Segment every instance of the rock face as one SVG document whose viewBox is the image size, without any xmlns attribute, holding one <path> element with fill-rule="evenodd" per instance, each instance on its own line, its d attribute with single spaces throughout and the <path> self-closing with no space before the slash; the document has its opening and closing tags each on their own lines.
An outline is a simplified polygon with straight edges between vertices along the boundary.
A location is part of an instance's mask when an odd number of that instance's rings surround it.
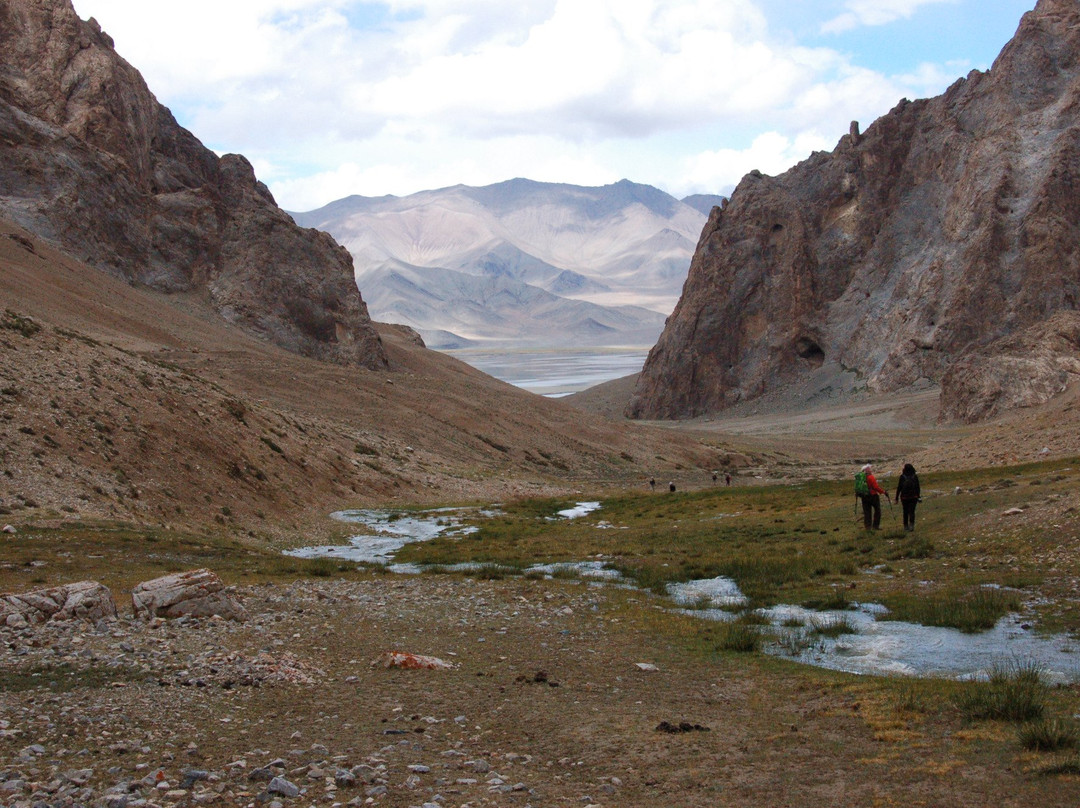
<svg viewBox="0 0 1080 808">
<path fill-rule="evenodd" d="M 208 569 L 199 569 L 186 572 L 172 574 L 138 584 L 132 589 L 132 603 L 135 616 L 147 619 L 158 617 L 166 618 L 219 616 L 228 619 L 244 621 L 248 618 L 244 607 L 227 589 L 219 577 Z"/>
<path fill-rule="evenodd" d="M 156 101 L 137 71 L 114 51 L 112 41 L 93 20 L 80 21 L 69 0 L 0 0 L 0 214 L 92 265 L 130 281 L 163 291 L 204 293 L 225 319 L 300 354 L 377 369 L 387 366 L 383 348 L 356 287 L 349 254 L 327 234 L 298 227 L 276 204 L 245 158 L 236 154 L 218 157 L 175 121 L 170 112 Z"/>
<path fill-rule="evenodd" d="M 93 621 L 103 618 L 116 616 L 116 606 L 109 589 L 95 581 L 83 581 L 70 584 L 18 594 L 0 594 L 0 623 L 14 628 L 37 624 L 52 620 L 57 621 L 76 619 L 85 619 Z"/>
<path fill-rule="evenodd" d="M 1007 407 L 1038 405 L 1080 380 L 1080 313 L 1073 311 L 1061 311 L 1052 316 L 1048 322 L 1035 324 L 1021 331 L 995 341 L 985 348 L 961 357 L 946 372 L 942 380 L 943 418 L 968 422 L 978 421 Z"/>
<path fill-rule="evenodd" d="M 926 383 L 942 383 L 942 411 L 953 418 L 972 419 L 1041 400 L 1060 388 L 1061 371 L 1076 358 L 1075 326 L 1039 330 L 1056 312 L 1077 310 L 1080 292 L 1080 6 L 1073 0 L 1040 0 L 987 73 L 973 72 L 935 99 L 902 102 L 861 135 L 856 123 L 832 153 L 817 153 L 777 178 L 751 172 L 739 185 L 726 206 L 714 208 L 701 237 L 681 299 L 644 368 L 627 414 L 642 418 L 682 418 L 714 412 L 788 386 L 812 393 L 842 379 L 848 387 L 887 393 Z M 1023 341 L 1036 341 L 1039 362 L 1019 361 L 1005 367 L 995 358 L 1000 350 L 1016 350 Z M 1003 382 L 1015 371 L 1039 376 L 1017 384 Z"/>
</svg>

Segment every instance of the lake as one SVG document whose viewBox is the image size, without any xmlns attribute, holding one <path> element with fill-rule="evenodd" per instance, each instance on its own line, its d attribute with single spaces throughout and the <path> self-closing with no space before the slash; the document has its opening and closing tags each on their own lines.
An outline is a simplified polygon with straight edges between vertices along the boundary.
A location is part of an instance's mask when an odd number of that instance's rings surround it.
<svg viewBox="0 0 1080 808">
<path fill-rule="evenodd" d="M 517 349 L 495 350 L 473 348 L 442 351 L 496 378 L 532 392 L 549 397 L 559 397 L 580 391 L 604 382 L 636 373 L 642 369 L 650 347 L 590 348 L 584 349 Z"/>
</svg>

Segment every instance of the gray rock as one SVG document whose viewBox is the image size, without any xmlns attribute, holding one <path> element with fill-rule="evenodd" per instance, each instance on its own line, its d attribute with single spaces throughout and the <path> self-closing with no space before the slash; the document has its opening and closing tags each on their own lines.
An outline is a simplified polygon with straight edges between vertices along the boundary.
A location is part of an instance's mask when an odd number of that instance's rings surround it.
<svg viewBox="0 0 1080 808">
<path fill-rule="evenodd" d="M 276 793 L 289 798 L 293 798 L 299 796 L 301 792 L 298 786 L 282 777 L 278 776 L 272 779 L 267 787 L 267 791 L 271 793 Z"/>
<path fill-rule="evenodd" d="M 144 619 L 151 619 L 155 617 L 176 618 L 187 616 L 202 617 L 217 616 L 242 622 L 248 619 L 246 610 L 215 573 L 206 568 L 168 575 L 138 584 L 133 588 L 131 597 L 135 616 Z"/>
<path fill-rule="evenodd" d="M 355 786 L 359 780 L 354 773 L 348 770 L 338 768 L 334 774 L 334 780 L 336 785 L 341 788 L 346 788 Z"/>
<path fill-rule="evenodd" d="M 48 621 L 65 621 L 75 619 L 97 620 L 106 617 L 116 617 L 116 608 L 111 593 L 106 587 L 95 581 L 82 581 L 18 594 L 0 594 L 0 623 L 13 628 L 22 628 L 29 624 L 38 624 Z"/>
</svg>

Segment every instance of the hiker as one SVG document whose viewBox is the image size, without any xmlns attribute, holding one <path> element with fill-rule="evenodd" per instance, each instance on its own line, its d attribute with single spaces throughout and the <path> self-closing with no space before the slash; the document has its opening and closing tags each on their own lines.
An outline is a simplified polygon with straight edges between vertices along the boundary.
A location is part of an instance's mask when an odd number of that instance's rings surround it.
<svg viewBox="0 0 1080 808">
<path fill-rule="evenodd" d="M 669 492 L 675 492 L 676 490 L 676 484 L 672 481 L 673 482 L 669 482 Z"/>
<path fill-rule="evenodd" d="M 718 475 L 716 471 L 712 472 L 712 481 L 714 485 L 718 481 Z"/>
<path fill-rule="evenodd" d="M 878 483 L 872 472 L 872 464 L 866 464 L 855 476 L 855 493 L 862 503 L 864 526 L 866 530 L 879 530 L 881 517 L 880 495 L 884 494 L 888 500 L 890 496 Z"/>
<path fill-rule="evenodd" d="M 650 478 L 649 483 L 651 490 L 655 490 L 656 484 L 655 478 Z"/>
<path fill-rule="evenodd" d="M 728 474 L 725 474 L 725 481 L 727 486 L 731 486 L 731 477 L 730 473 L 726 473 Z"/>
<path fill-rule="evenodd" d="M 902 505 L 904 529 L 908 531 L 913 531 L 915 526 L 915 512 L 917 504 L 921 501 L 921 493 L 919 481 L 916 471 L 912 464 L 908 463 L 904 466 L 898 482 L 895 496 L 897 501 Z"/>
</svg>

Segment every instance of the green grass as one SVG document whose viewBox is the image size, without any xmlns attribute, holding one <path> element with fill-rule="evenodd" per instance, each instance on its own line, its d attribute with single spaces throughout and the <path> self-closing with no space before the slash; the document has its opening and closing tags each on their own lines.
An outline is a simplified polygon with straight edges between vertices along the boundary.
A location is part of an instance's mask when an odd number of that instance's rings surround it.
<svg viewBox="0 0 1080 808">
<path fill-rule="evenodd" d="M 991 670 L 987 681 L 972 682 L 957 695 L 956 704 L 963 714 L 970 719 L 984 719 L 1019 722 L 1029 722 L 1042 718 L 1046 709 L 1048 689 L 1036 664 L 1025 661 L 1012 661 L 995 664 Z"/>
<path fill-rule="evenodd" d="M 970 634 L 991 629 L 1000 618 L 1021 608 L 1019 592 L 981 586 L 975 586 L 965 590 L 958 587 L 946 591 L 917 594 L 896 594 L 884 600 L 890 612 L 881 619 L 913 622 L 928 626 L 953 627 Z"/>
<path fill-rule="evenodd" d="M 886 603 L 895 618 L 980 632 L 1039 593 L 1049 606 L 1039 606 L 1039 629 L 1080 631 L 1080 607 L 1068 595 L 1066 581 L 1080 574 L 1080 561 L 1066 556 L 1056 563 L 1059 573 L 1049 585 L 1043 575 L 1046 554 L 1060 555 L 1061 536 L 1030 522 L 1001 522 L 1001 512 L 1033 497 L 1070 497 L 1080 479 L 1076 460 L 1012 467 L 924 475 L 925 502 L 920 506 L 918 533 L 901 531 L 896 513 L 886 513 L 886 530 L 867 534 L 852 507 L 849 480 L 708 489 L 675 493 L 632 492 L 604 499 L 600 511 L 575 520 L 552 518 L 572 501 L 531 499 L 505 504 L 501 515 L 476 522 L 480 532 L 463 539 L 443 539 L 406 546 L 397 557 L 403 562 L 451 564 L 463 561 L 524 566 L 600 556 L 638 587 L 664 596 L 668 584 L 718 576 L 732 577 L 754 608 L 785 603 L 820 609 L 844 609 L 853 601 Z M 1023 588 L 1025 592 L 985 588 L 984 584 Z M 599 519 L 617 526 L 619 530 L 597 530 Z M 958 485 L 966 492 L 960 496 L 950 493 Z"/>
<path fill-rule="evenodd" d="M 1055 531 L 1035 520 L 1003 520 L 1000 513 L 1015 504 L 1029 504 L 1029 514 L 1039 513 L 1038 502 L 1067 501 L 1080 482 L 1080 459 L 1042 464 L 923 475 L 924 496 L 917 534 L 905 533 L 889 521 L 885 530 L 867 534 L 852 507 L 849 480 L 711 488 L 674 494 L 635 491 L 603 499 L 601 510 L 579 519 L 556 518 L 556 512 L 574 504 L 574 500 L 533 498 L 503 504 L 498 515 L 469 517 L 479 529 L 475 534 L 407 544 L 397 555 L 396 561 L 448 567 L 465 561 L 485 565 L 479 576 L 503 577 L 497 566 L 520 571 L 534 564 L 601 558 L 638 587 L 664 596 L 670 583 L 722 576 L 732 578 L 749 600 L 749 609 L 789 603 L 824 610 L 845 609 L 854 601 L 885 603 L 893 618 L 978 632 L 992 626 L 1004 614 L 1035 602 L 1037 629 L 1080 632 L 1080 603 L 1068 593 L 1068 582 L 1080 576 L 1080 555 L 1067 552 L 1079 529 L 1067 515 Z M 284 558 L 260 536 L 240 538 L 225 531 L 200 534 L 105 524 L 23 530 L 0 571 L 0 584 L 6 592 L 29 588 L 34 559 L 51 559 L 64 544 L 73 553 L 70 571 L 58 564 L 32 572 L 54 584 L 75 578 L 75 558 L 102 550 L 101 570 L 108 579 L 141 580 L 174 569 L 208 566 L 234 583 L 293 575 L 315 577 L 354 573 L 326 561 L 311 565 Z M 1043 576 L 1050 556 L 1056 573 L 1051 579 Z M 597 529 L 600 519 L 619 529 Z M 967 493 L 952 495 L 955 485 Z"/>
<path fill-rule="evenodd" d="M 1017 731 L 1018 739 L 1023 747 L 1035 751 L 1053 751 L 1073 750 L 1080 746 L 1080 730 L 1074 720 L 1057 718 L 1041 718 L 1043 719 L 1028 722 L 1022 725 Z"/>
<path fill-rule="evenodd" d="M 811 627 L 810 634 L 817 637 L 836 638 L 845 635 L 858 633 L 858 629 L 847 616 L 842 616 L 837 619 L 815 618 Z"/>
<path fill-rule="evenodd" d="M 715 634 L 716 650 L 743 653 L 753 653 L 760 650 L 762 643 L 762 636 L 758 622 L 751 620 L 737 619 L 732 621 L 718 624 Z"/>
</svg>

